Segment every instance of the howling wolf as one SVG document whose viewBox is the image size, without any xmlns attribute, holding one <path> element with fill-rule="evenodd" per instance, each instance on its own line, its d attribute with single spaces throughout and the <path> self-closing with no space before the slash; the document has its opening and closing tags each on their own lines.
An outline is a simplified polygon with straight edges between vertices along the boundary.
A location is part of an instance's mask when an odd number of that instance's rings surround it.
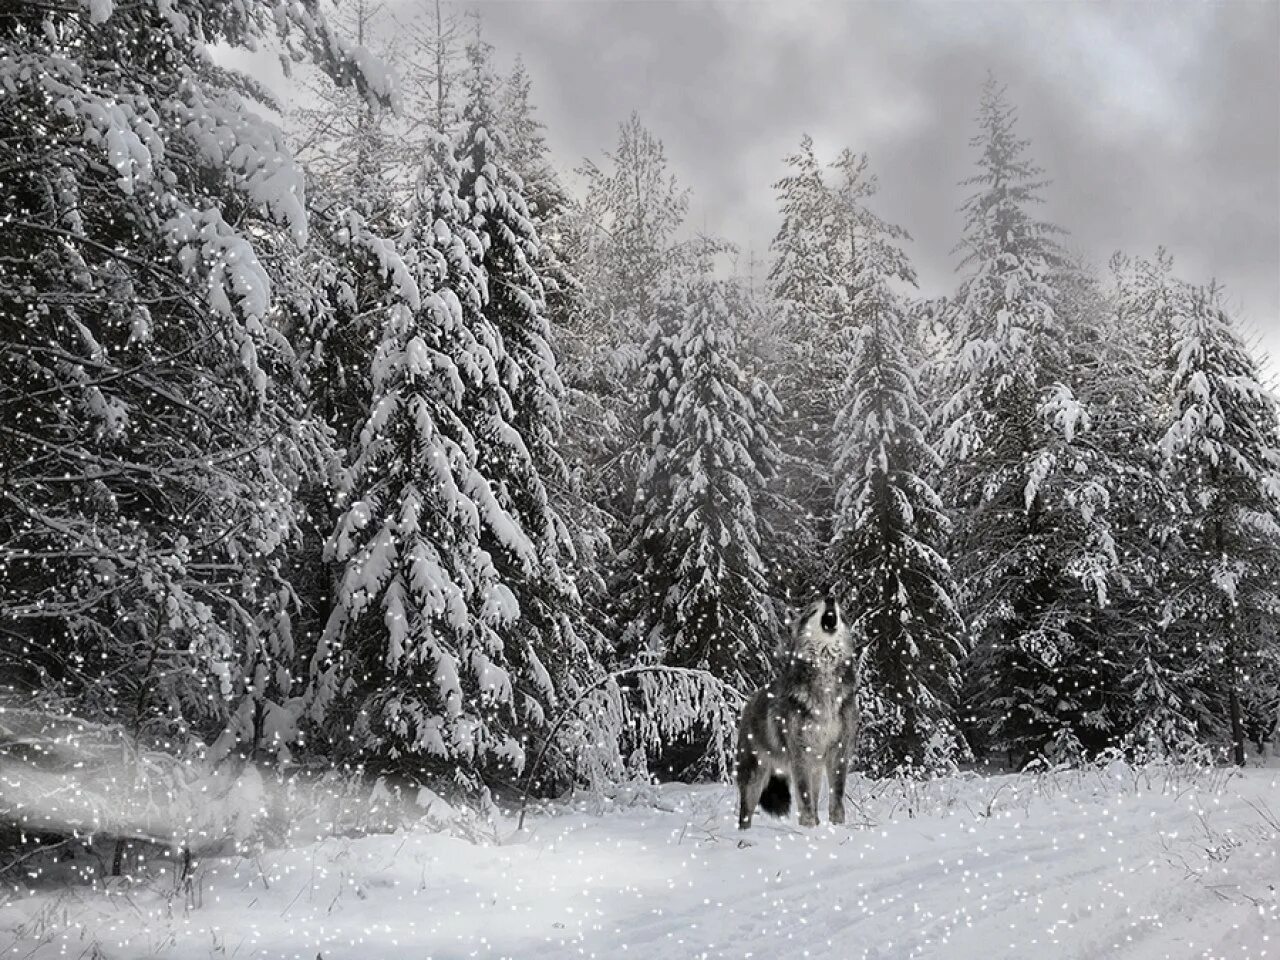
<svg viewBox="0 0 1280 960">
<path fill-rule="evenodd" d="M 810 605 L 794 626 L 790 655 L 779 678 L 750 697 L 740 722 L 737 746 L 737 780 L 739 791 L 739 829 L 749 829 L 757 805 L 772 815 L 785 816 L 790 810 L 792 784 L 798 796 L 801 827 L 818 825 L 817 808 L 822 769 L 826 769 L 829 785 L 829 813 L 832 824 L 844 823 L 844 795 L 848 755 L 859 727 L 855 695 L 855 665 L 849 631 L 835 599 L 829 596 Z"/>
</svg>

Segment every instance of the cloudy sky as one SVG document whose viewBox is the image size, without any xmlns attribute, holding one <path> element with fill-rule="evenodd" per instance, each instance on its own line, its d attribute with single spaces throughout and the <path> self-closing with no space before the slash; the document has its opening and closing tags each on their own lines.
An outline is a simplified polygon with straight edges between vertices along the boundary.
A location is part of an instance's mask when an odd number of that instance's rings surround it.
<svg viewBox="0 0 1280 960">
<path fill-rule="evenodd" d="M 1159 243 L 1169 247 L 1188 280 L 1220 279 L 1268 348 L 1280 356 L 1280 0 L 1227 0 L 1223 2 L 799 2 L 795 0 L 480 0 L 486 34 L 503 61 L 522 54 L 535 83 L 535 98 L 554 150 L 568 168 L 611 147 L 618 123 L 634 108 L 663 141 L 677 174 L 695 192 L 691 225 L 726 237 L 763 259 L 776 222 L 772 184 L 782 172 L 781 159 L 807 131 L 827 158 L 846 145 L 868 154 L 881 182 L 879 211 L 908 229 L 923 289 L 932 295 L 952 287 L 963 189 L 956 185 L 972 168 L 968 140 L 981 82 L 989 68 L 1008 86 L 1036 158 L 1052 179 L 1045 212 L 1070 231 L 1074 247 L 1102 265 L 1114 249 L 1149 254 Z M 426 0 L 389 0 L 406 11 Z"/>
</svg>

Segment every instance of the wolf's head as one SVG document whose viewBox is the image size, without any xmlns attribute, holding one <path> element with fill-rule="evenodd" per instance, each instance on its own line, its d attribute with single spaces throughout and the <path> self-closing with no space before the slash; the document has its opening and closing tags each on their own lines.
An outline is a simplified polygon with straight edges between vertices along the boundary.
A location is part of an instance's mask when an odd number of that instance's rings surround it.
<svg viewBox="0 0 1280 960">
<path fill-rule="evenodd" d="M 793 638 L 793 654 L 800 659 L 820 661 L 843 660 L 851 654 L 850 633 L 837 600 L 829 594 L 809 605 L 795 623 Z"/>
</svg>

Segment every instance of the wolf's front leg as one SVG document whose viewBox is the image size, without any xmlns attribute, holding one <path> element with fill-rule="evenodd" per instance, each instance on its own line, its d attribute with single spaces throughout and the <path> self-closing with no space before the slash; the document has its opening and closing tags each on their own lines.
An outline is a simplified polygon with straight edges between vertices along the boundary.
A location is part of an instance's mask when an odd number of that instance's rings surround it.
<svg viewBox="0 0 1280 960">
<path fill-rule="evenodd" d="M 837 743 L 828 754 L 826 765 L 829 788 L 829 819 L 832 824 L 843 824 L 845 820 L 844 800 L 847 774 L 847 751 L 842 743 Z"/>
<path fill-rule="evenodd" d="M 819 758 L 807 747 L 796 745 L 791 750 L 792 779 L 797 791 L 799 810 L 799 822 L 802 827 L 812 827 L 818 824 L 817 804 L 820 772 L 821 768 Z"/>
</svg>

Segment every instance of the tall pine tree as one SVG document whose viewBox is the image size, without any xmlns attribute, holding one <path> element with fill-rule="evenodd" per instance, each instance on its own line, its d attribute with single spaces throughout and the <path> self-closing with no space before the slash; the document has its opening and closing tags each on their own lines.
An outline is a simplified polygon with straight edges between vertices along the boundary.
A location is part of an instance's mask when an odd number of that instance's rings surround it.
<svg viewBox="0 0 1280 960">
<path fill-rule="evenodd" d="M 769 276 L 771 297 L 778 306 L 772 337 L 779 355 L 774 358 L 772 378 L 783 411 L 780 436 L 785 461 L 778 480 L 788 509 L 777 520 L 784 541 L 774 550 L 784 588 L 801 597 L 821 575 L 819 561 L 831 539 L 831 509 L 839 481 L 830 474 L 836 451 L 835 427 L 845 375 L 846 320 L 841 309 L 842 290 L 853 267 L 848 255 L 848 243 L 841 243 L 830 190 L 811 138 L 803 137 L 798 152 L 786 158 L 788 173 L 774 184 L 783 220 L 771 244 L 774 260 Z"/>
<path fill-rule="evenodd" d="M 764 426 L 773 397 L 765 386 L 744 376 L 737 359 L 736 333 L 744 306 L 734 285 L 698 277 L 668 292 L 659 302 L 658 315 L 645 353 L 645 461 L 637 485 L 634 513 L 621 557 L 618 590 L 626 626 L 620 648 L 629 662 L 656 663 L 701 670 L 745 693 L 769 676 L 771 657 L 777 641 L 777 624 L 760 553 L 762 536 L 756 505 L 776 466 L 777 452 Z"/>
<path fill-rule="evenodd" d="M 506 165 L 488 49 L 478 40 L 470 46 L 463 129 L 452 152 L 432 150 L 425 160 L 414 210 L 395 244 L 357 233 L 385 287 L 370 378 L 374 395 L 343 483 L 347 501 L 328 547 L 341 572 L 335 608 L 314 663 L 313 710 L 357 746 L 363 757 L 412 757 L 415 768 L 455 774 L 470 787 L 494 775 L 508 779 L 523 763 L 531 738 L 541 737 L 563 698 L 598 677 L 598 650 L 581 632 L 572 542 L 549 494 L 547 478 L 564 473 L 558 453 L 560 387 L 539 276 L 534 266 L 539 236 L 520 191 L 521 181 Z"/>
<path fill-rule="evenodd" d="M 1015 763 L 1046 754 L 1070 755 L 1111 741 L 1108 704 L 1121 669 L 1095 627 L 1096 612 L 1108 603 L 1117 563 L 1105 469 L 1083 439 L 1093 425 L 1090 412 L 1076 395 L 1061 286 L 1067 263 L 1054 237 L 1060 230 L 1035 218 L 1029 209 L 1040 199 L 1041 171 L 1026 157 L 1027 142 L 1016 135 L 1016 114 L 993 79 L 984 88 L 973 145 L 979 150 L 978 172 L 965 182 L 978 190 L 965 204 L 964 281 L 950 308 L 956 340 L 949 378 L 949 397 L 941 412 L 944 482 L 957 518 L 952 548 L 976 648 L 968 666 L 971 704 L 988 747 L 1005 751 Z"/>
<path fill-rule="evenodd" d="M 1280 411 L 1273 396 L 1260 383 L 1259 372 L 1216 288 L 1190 290 L 1185 312 L 1171 317 L 1173 348 L 1169 421 L 1160 445 L 1166 464 L 1186 492 L 1187 510 L 1180 534 L 1187 546 L 1174 579 L 1179 583 L 1179 615 L 1191 623 L 1191 642 L 1202 667 L 1203 693 L 1214 715 L 1213 731 L 1226 733 L 1234 763 L 1244 764 L 1248 705 L 1265 705 L 1266 698 L 1257 695 L 1257 683 L 1273 676 L 1279 651 L 1275 632 L 1280 613 L 1277 579 L 1280 574 Z"/>
<path fill-rule="evenodd" d="M 1124 566 L 1129 573 L 1129 587 L 1120 605 L 1121 618 L 1108 628 L 1116 646 L 1125 650 L 1125 744 L 1141 754 L 1179 757 L 1202 754 L 1214 723 L 1204 697 L 1206 659 L 1200 654 L 1179 581 L 1195 548 L 1182 535 L 1188 501 L 1183 479 L 1166 467 L 1160 443 L 1170 423 L 1177 325 L 1190 307 L 1191 289 L 1172 276 L 1172 261 L 1162 249 L 1152 261 L 1113 257 L 1114 288 L 1111 294 L 1114 322 L 1099 354 L 1107 359 L 1094 388 L 1108 399 L 1098 406 L 1114 417 L 1116 441 L 1127 448 L 1132 480 L 1119 504 L 1118 532 Z"/>
<path fill-rule="evenodd" d="M 964 653 L 964 632 L 949 566 L 940 551 L 949 527 L 941 500 L 925 478 L 940 462 L 926 436 L 929 420 L 919 396 L 917 367 L 909 357 L 904 335 L 908 315 L 893 284 L 914 284 L 914 273 L 898 244 L 905 232 L 881 221 L 865 205 L 875 186 L 864 159 L 846 151 L 835 165 L 842 179 L 831 195 L 829 213 L 852 268 L 840 293 L 840 310 L 851 330 L 843 407 L 836 422 L 837 448 L 834 474 L 838 481 L 831 557 L 851 622 L 868 647 L 861 685 L 865 732 L 859 749 L 872 770 L 935 769 L 953 764 L 961 750 L 956 722 L 959 662 Z"/>
</svg>

